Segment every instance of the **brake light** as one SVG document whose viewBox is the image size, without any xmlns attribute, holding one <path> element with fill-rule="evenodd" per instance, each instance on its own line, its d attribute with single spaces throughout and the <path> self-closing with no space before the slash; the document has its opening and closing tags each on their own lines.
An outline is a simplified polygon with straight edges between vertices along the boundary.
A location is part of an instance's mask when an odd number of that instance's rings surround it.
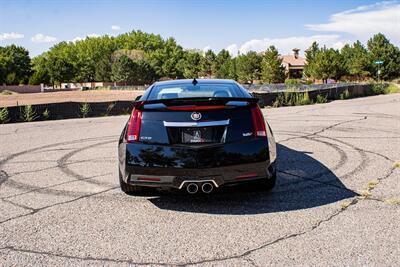
<svg viewBox="0 0 400 267">
<path fill-rule="evenodd" d="M 141 123 L 142 115 L 142 111 L 139 110 L 134 108 L 132 111 L 132 113 L 129 121 L 127 134 L 126 138 L 127 142 L 135 142 L 139 140 L 139 136 Z"/>
<path fill-rule="evenodd" d="M 170 107 L 166 108 L 169 110 L 180 111 L 193 111 L 210 110 L 215 110 L 224 109 L 227 107 L 225 106 L 220 106 L 222 105 L 216 106 L 197 106 L 192 105 L 188 106 L 178 106 Z"/>
<path fill-rule="evenodd" d="M 251 111 L 253 124 L 254 130 L 254 135 L 257 137 L 264 137 L 268 134 L 266 134 L 266 130 L 264 118 L 262 113 L 258 105 L 252 107 Z"/>
</svg>

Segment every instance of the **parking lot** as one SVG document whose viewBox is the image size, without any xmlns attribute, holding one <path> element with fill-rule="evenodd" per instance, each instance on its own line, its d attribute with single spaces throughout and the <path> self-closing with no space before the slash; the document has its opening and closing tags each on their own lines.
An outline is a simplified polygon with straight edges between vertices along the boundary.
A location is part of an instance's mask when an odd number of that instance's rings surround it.
<svg viewBox="0 0 400 267">
<path fill-rule="evenodd" d="M 165 192 L 154 192 L 139 196 L 129 196 L 119 190 L 117 170 L 117 141 L 121 130 L 128 117 L 123 116 L 0 125 L 0 265 L 26 266 L 31 265 L 197 265 L 261 266 L 274 265 L 398 265 L 400 259 L 400 93 L 332 102 L 327 104 L 267 109 L 263 111 L 273 130 L 278 144 L 278 184 L 271 193 L 254 191 L 250 188 L 232 188 L 209 195 L 190 196 Z"/>
</svg>

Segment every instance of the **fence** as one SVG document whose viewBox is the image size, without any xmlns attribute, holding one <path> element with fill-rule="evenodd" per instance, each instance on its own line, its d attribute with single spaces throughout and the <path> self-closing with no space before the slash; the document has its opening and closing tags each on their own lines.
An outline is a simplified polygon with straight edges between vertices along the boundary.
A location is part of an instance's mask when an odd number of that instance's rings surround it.
<svg viewBox="0 0 400 267">
<path fill-rule="evenodd" d="M 324 85 L 302 85 L 296 88 L 291 85 L 262 85 L 259 87 L 253 86 L 248 89 L 255 97 L 259 99 L 259 105 L 263 107 L 264 106 L 272 106 L 278 95 L 283 93 L 289 89 L 298 89 L 288 93 L 292 94 L 302 93 L 307 91 L 309 95 L 310 100 L 315 101 L 318 95 L 322 96 L 329 100 L 339 99 L 341 94 L 347 91 L 351 97 L 357 97 L 369 95 L 373 95 L 372 85 L 368 84 L 326 84 Z"/>
<path fill-rule="evenodd" d="M 18 93 L 38 93 L 42 91 L 42 86 L 40 85 L 0 85 L 0 92 L 6 90 Z"/>
<path fill-rule="evenodd" d="M 346 90 L 351 97 L 356 97 L 368 95 L 373 95 L 372 86 L 367 84 L 344 84 L 340 85 L 334 85 L 312 86 L 311 90 L 309 85 L 307 88 L 310 100 L 315 100 L 319 94 L 329 100 L 339 99 L 340 97 Z M 82 117 L 80 109 L 84 103 L 76 102 L 64 102 L 60 103 L 42 104 L 32 105 L 38 117 L 37 120 L 42 120 L 46 119 L 41 114 L 47 109 L 50 115 L 47 119 L 53 120 L 58 119 L 65 119 Z M 90 110 L 86 117 L 95 117 L 97 116 L 129 114 L 133 106 L 133 101 L 114 101 L 110 102 L 89 102 Z M 249 89 L 255 97 L 259 99 L 260 106 L 272 106 L 277 97 L 285 91 L 283 87 L 279 90 L 274 91 L 260 90 L 262 87 L 253 87 Z M 8 107 L 10 122 L 21 122 L 21 112 L 24 106 Z M 292 94 L 302 93 L 295 91 L 288 93 Z M 265 88 L 271 85 L 263 85 Z"/>
</svg>

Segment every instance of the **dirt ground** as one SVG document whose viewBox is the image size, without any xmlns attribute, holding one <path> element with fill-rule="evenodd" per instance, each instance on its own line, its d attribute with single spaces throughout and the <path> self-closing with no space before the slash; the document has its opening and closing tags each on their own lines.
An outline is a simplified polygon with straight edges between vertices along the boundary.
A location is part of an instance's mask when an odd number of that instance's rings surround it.
<svg viewBox="0 0 400 267">
<path fill-rule="evenodd" d="M 38 93 L 22 94 L 0 95 L 0 107 L 6 107 L 26 105 L 66 102 L 101 102 L 123 100 L 133 100 L 139 95 L 143 94 L 143 91 L 67 91 L 65 92 L 54 92 Z"/>
</svg>

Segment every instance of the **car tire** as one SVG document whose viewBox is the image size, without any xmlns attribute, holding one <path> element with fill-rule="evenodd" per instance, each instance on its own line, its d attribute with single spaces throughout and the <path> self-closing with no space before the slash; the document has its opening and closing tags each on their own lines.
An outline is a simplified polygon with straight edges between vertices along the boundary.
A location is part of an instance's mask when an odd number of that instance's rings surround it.
<svg viewBox="0 0 400 267">
<path fill-rule="evenodd" d="M 259 190 L 264 191 L 270 191 L 275 187 L 276 183 L 276 171 L 274 171 L 274 172 L 270 178 L 267 178 L 258 180 L 256 185 Z"/>
<path fill-rule="evenodd" d="M 123 181 L 121 173 L 119 169 L 119 179 L 121 191 L 122 191 L 127 194 L 130 194 L 139 193 L 143 191 L 143 187 L 139 186 L 131 185 Z"/>
</svg>

